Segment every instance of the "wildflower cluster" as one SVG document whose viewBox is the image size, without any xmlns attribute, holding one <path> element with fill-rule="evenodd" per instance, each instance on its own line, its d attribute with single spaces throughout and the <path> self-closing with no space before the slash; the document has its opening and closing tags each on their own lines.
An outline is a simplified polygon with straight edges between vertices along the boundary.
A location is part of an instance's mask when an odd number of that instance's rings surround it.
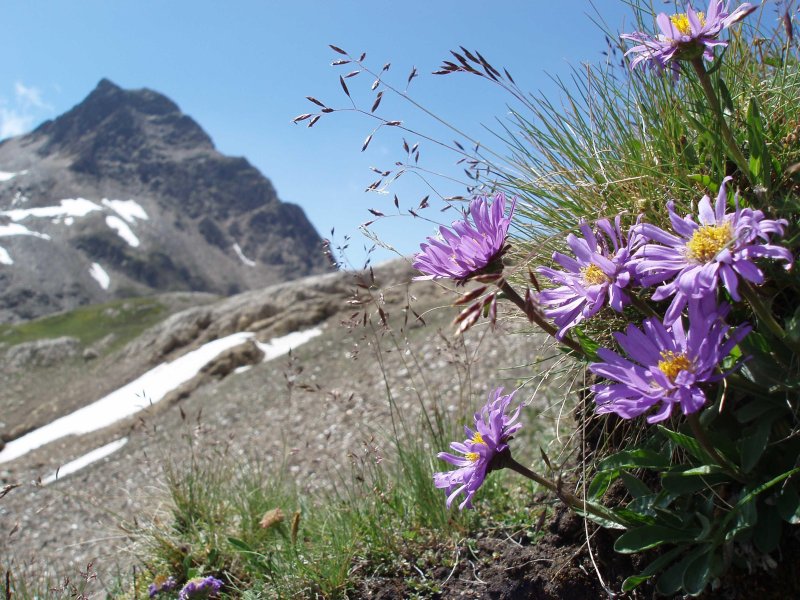
<svg viewBox="0 0 800 600">
<path fill-rule="evenodd" d="M 675 563 L 671 570 L 685 575 L 676 585 L 666 574 L 658 583 L 661 593 L 701 592 L 713 574 L 725 571 L 719 558 L 722 541 L 738 534 L 734 522 L 783 502 L 782 518 L 791 524 L 800 521 L 800 491 L 776 491 L 772 486 L 800 475 L 793 458 L 800 449 L 791 439 L 797 407 L 794 383 L 779 384 L 774 363 L 794 369 L 799 348 L 797 333 L 787 334 L 762 290 L 773 284 L 775 273 L 790 271 L 795 261 L 787 235 L 789 219 L 768 217 L 775 207 L 762 202 L 774 180 L 763 174 L 776 163 L 767 161 L 763 143 L 747 157 L 729 127 L 703 61 L 713 61 L 715 48 L 729 45 L 719 35 L 756 9 L 746 2 L 731 12 L 722 0 L 712 0 L 704 13 L 687 6 L 684 13 L 656 17 L 660 35 L 637 32 L 620 36 L 637 44 L 628 50 L 631 69 L 644 64 L 678 75 L 682 64 L 691 64 L 711 109 L 722 150 L 739 170 L 734 176 L 703 178 L 717 195 L 697 198 L 694 211 L 682 212 L 676 199 L 666 202 L 663 209 L 632 217 L 630 209 L 592 223 L 582 218 L 565 240 L 564 248 L 552 254 L 552 266 L 538 265 L 534 271 L 551 284 L 542 289 L 531 274 L 535 289 L 518 293 L 509 285 L 503 258 L 514 246 L 507 236 L 512 215 L 505 216 L 505 197 L 473 199 L 469 209 L 475 228 L 466 219 L 440 231 L 441 240 L 429 239 L 413 262 L 424 278 L 450 278 L 460 285 L 472 279 L 494 284 L 532 321 L 572 351 L 598 379 L 589 389 L 597 413 L 656 425 L 669 444 L 661 449 L 650 435 L 644 448 L 626 449 L 598 466 L 587 498 L 578 500 L 556 481 L 546 479 L 511 459 L 510 437 L 520 429 L 520 406 L 507 415 L 511 398 L 497 388 L 474 418 L 475 429 L 466 428 L 467 440 L 450 444 L 456 454 L 441 452 L 438 457 L 457 469 L 434 474 L 435 486 L 445 490 L 447 507 L 463 492 L 460 508 L 469 508 L 490 471 L 507 467 L 536 481 L 584 516 L 627 530 L 615 547 L 627 553 L 682 539 L 689 556 L 710 566 L 689 580 L 690 559 Z M 663 492 L 655 492 L 628 471 L 624 483 L 637 500 L 636 509 L 623 513 L 600 502 L 610 480 L 628 469 L 658 467 L 665 471 Z M 780 521 L 765 519 L 741 525 L 765 553 L 776 547 L 780 536 Z M 730 487 L 711 493 L 705 506 L 687 496 L 683 505 L 693 512 L 681 513 L 674 499 L 724 481 Z M 624 322 L 623 330 L 612 333 L 613 346 L 597 347 L 590 335 L 605 329 L 608 322 Z M 747 114 L 751 145 L 759 142 L 765 131 L 752 100 Z M 716 525 L 702 515 L 699 524 L 675 525 L 710 506 L 726 514 Z M 682 463 L 663 458 L 676 448 L 684 449 L 689 461 Z M 773 424 L 783 418 L 784 436 L 775 435 Z M 733 399 L 725 399 L 731 381 L 736 381 Z M 708 476 L 698 488 L 691 477 Z M 715 501 L 728 493 L 726 509 Z M 480 312 L 476 307 L 470 313 L 472 325 Z M 628 582 L 631 588 L 646 578 Z M 797 330 L 798 311 L 791 325 Z"/>
<path fill-rule="evenodd" d="M 585 395 L 598 418 L 628 420 L 622 441 L 602 431 L 599 447 L 581 450 L 593 476 L 579 495 L 568 490 L 559 476 L 545 478 L 512 459 L 512 437 L 519 437 L 524 403 L 511 407 L 514 395 L 495 387 L 460 441 L 437 457 L 456 468 L 433 474 L 434 487 L 444 490 L 446 507 L 471 508 L 490 472 L 506 467 L 536 482 L 584 517 L 624 531 L 614 545 L 619 552 L 633 553 L 668 544 L 675 546 L 621 586 L 627 592 L 659 572 L 658 593 L 698 595 L 731 565 L 731 548 L 741 543 L 743 557 L 756 550 L 768 554 L 779 547 L 784 526 L 800 524 L 800 360 L 800 310 L 795 305 L 800 286 L 793 268 L 798 246 L 798 153 L 785 142 L 800 116 L 796 92 L 800 78 L 790 4 L 782 16 L 786 41 L 752 40 L 756 30 L 736 26 L 759 7 L 744 2 L 733 9 L 723 0 L 710 0 L 704 11 L 687 4 L 682 12 L 655 16 L 654 30 L 622 34 L 618 48 L 623 73 L 602 70 L 603 81 L 590 80 L 566 113 L 521 91 L 507 71 L 496 69 L 479 53 L 460 48 L 435 74 L 469 73 L 504 88 L 534 116 L 512 110 L 511 161 L 498 165 L 476 150 L 474 181 L 496 194 L 474 196 L 462 218 L 423 242 L 412 263 L 421 279 L 452 280 L 459 295 L 458 334 L 477 324 L 483 315 L 495 325 L 500 301 L 508 301 L 593 377 Z M 614 480 L 630 496 L 607 507 L 603 497 Z M 639 23 L 648 9 L 640 4 Z"/>
</svg>

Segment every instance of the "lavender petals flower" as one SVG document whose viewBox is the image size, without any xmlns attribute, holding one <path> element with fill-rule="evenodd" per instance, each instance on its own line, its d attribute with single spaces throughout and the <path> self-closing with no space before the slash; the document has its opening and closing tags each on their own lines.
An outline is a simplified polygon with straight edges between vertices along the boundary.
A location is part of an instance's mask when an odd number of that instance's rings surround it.
<svg viewBox="0 0 800 600">
<path fill-rule="evenodd" d="M 667 205 L 674 235 L 650 224 L 642 224 L 638 230 L 645 239 L 654 242 L 643 245 L 635 254 L 636 270 L 644 287 L 671 280 L 657 288 L 652 298 L 656 301 L 675 296 L 665 315 L 665 323 L 670 324 L 678 318 L 689 300 L 696 300 L 715 293 L 721 281 L 734 300 L 740 301 L 738 287 L 740 278 L 758 285 L 764 282 L 763 273 L 754 262 L 755 258 L 763 257 L 784 261 L 788 269 L 793 261 L 791 253 L 785 248 L 769 243 L 772 235 L 782 236 L 788 221 L 766 219 L 762 211 L 739 207 L 737 200 L 735 212 L 726 214 L 727 201 L 726 184 L 731 178 L 723 179 L 713 210 L 708 195 L 702 198 L 698 206 L 698 224 L 688 215 L 682 219 L 675 213 L 673 201 Z"/>
<path fill-rule="evenodd" d="M 451 229 L 440 227 L 440 238 L 432 237 L 427 238 L 427 243 L 420 244 L 421 252 L 415 255 L 412 266 L 423 273 L 417 280 L 426 279 L 447 278 L 462 282 L 474 275 L 501 267 L 499 260 L 506 249 L 506 237 L 517 199 L 512 200 L 509 215 L 505 216 L 506 200 L 504 194 L 498 193 L 491 204 L 487 197 L 477 197 L 472 200 L 469 207 L 469 216 L 452 224 Z"/>
<path fill-rule="evenodd" d="M 707 400 L 701 384 L 719 380 L 728 374 L 719 372 L 719 364 L 752 329 L 749 325 L 738 326 L 733 333 L 723 320 L 729 310 L 729 306 L 716 307 L 712 297 L 690 305 L 688 331 L 680 319 L 669 328 L 655 318 L 645 319 L 641 330 L 631 324 L 624 333 L 616 333 L 615 337 L 620 346 L 630 358 L 626 358 L 608 349 L 599 349 L 598 356 L 604 361 L 589 365 L 590 371 L 616 383 L 603 383 L 592 386 L 598 413 L 614 413 L 625 419 L 634 418 L 655 409 L 647 418 L 648 423 L 663 421 L 669 417 L 676 404 L 685 415 L 699 411 Z"/>
<path fill-rule="evenodd" d="M 553 320 L 559 329 L 555 337 L 562 340 L 568 329 L 593 316 L 607 304 L 619 313 L 631 301 L 625 289 L 632 279 L 630 261 L 632 250 L 632 238 L 625 239 L 620 227 L 620 216 L 616 216 L 614 227 L 606 218 L 595 223 L 602 235 L 596 235 L 586 223 L 581 224 L 582 239 L 570 234 L 566 240 L 576 258 L 555 252 L 552 259 L 566 270 L 560 271 L 541 266 L 537 271 L 561 286 L 543 291 L 538 295 L 538 301 L 545 309 L 545 315 Z"/>
<path fill-rule="evenodd" d="M 466 497 L 458 508 L 472 507 L 472 497 L 480 487 L 491 469 L 493 458 L 508 449 L 508 441 L 522 427 L 517 421 L 521 407 L 517 407 L 513 414 L 505 415 L 514 394 L 502 395 L 503 388 L 498 388 L 490 394 L 487 402 L 481 410 L 474 415 L 475 430 L 465 426 L 465 431 L 468 438 L 463 442 L 453 442 L 450 447 L 464 456 L 460 456 L 445 452 L 439 453 L 437 457 L 459 468 L 452 471 L 434 473 L 434 483 L 437 488 L 445 489 L 447 494 L 446 506 L 449 508 L 456 497 L 463 492 Z"/>
<path fill-rule="evenodd" d="M 197 577 L 190 580 L 186 583 L 179 593 L 179 600 L 205 599 L 210 598 L 216 598 L 223 582 L 211 575 L 206 577 Z"/>
<path fill-rule="evenodd" d="M 631 70 L 640 64 L 653 66 L 660 70 L 670 67 L 676 76 L 679 71 L 678 65 L 675 61 L 692 60 L 702 55 L 708 62 L 714 59 L 714 48 L 718 46 L 726 47 L 729 42 L 717 39 L 722 30 L 743 19 L 757 8 L 749 3 L 743 3 L 732 12 L 728 12 L 727 3 L 722 0 L 710 0 L 706 13 L 695 11 L 691 5 L 687 5 L 686 12 L 669 16 L 665 13 L 660 13 L 655 20 L 662 33 L 654 37 L 643 32 L 635 32 L 631 34 L 622 34 L 620 38 L 632 41 L 637 44 L 627 51 L 626 55 L 635 54 L 630 66 Z"/>
</svg>

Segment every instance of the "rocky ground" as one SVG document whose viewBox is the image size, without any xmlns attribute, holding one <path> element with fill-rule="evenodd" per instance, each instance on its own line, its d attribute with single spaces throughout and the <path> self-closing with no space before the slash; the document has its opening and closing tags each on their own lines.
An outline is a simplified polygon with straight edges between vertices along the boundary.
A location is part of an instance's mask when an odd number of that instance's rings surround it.
<svg viewBox="0 0 800 600">
<path fill-rule="evenodd" d="M 135 563 L 124 524 L 133 522 L 137 514 L 152 514 L 163 500 L 163 465 L 189 459 L 193 444 L 212 445 L 233 454 L 258 453 L 269 469 L 283 470 L 306 490 L 329 486 L 365 445 L 382 446 L 390 429 L 390 408 L 386 392 L 387 381 L 400 411 L 412 418 L 421 407 L 443 399 L 445 408 L 463 420 L 494 386 L 512 386 L 532 374 L 531 366 L 545 351 L 539 338 L 513 332 L 521 324 L 511 319 L 494 331 L 483 324 L 457 339 L 450 324 L 454 313 L 447 306 L 452 293 L 431 282 L 409 282 L 411 271 L 402 261 L 376 270 L 374 286 L 368 273 L 363 276 L 360 288 L 349 274 L 317 276 L 177 312 L 123 348 L 85 363 L 81 356 L 31 368 L 35 381 L 30 381 L 48 409 L 4 412 L 6 439 L 48 421 L 102 395 L 146 369 L 234 331 L 256 331 L 262 340 L 318 325 L 324 333 L 290 354 L 234 375 L 233 368 L 253 361 L 253 351 L 245 345 L 204 369 L 205 373 L 145 412 L 92 434 L 64 438 L 0 466 L 0 485 L 20 484 L 0 500 L 0 536 L 6 539 L 3 560 L 53 572 L 75 572 L 91 561 L 102 578 Z M 129 443 L 109 457 L 44 487 L 35 483 L 62 464 L 125 435 Z M 550 395 L 541 392 L 535 402 L 546 403 Z M 18 364 L 6 377 L 20 377 Z M 2 401 L 11 405 L 8 393 Z"/>
</svg>

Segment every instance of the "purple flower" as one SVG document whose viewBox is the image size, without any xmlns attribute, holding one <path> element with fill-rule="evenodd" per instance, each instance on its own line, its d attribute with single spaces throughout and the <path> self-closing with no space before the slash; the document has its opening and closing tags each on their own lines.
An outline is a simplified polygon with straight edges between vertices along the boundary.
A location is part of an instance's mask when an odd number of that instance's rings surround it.
<svg viewBox="0 0 800 600">
<path fill-rule="evenodd" d="M 153 582 L 148 587 L 149 598 L 153 598 L 160 593 L 167 592 L 174 590 L 177 585 L 176 580 L 171 576 L 168 577 L 161 575 L 155 578 Z"/>
<path fill-rule="evenodd" d="M 785 261 L 788 269 L 793 261 L 791 253 L 785 248 L 768 243 L 772 233 L 782 237 L 787 221 L 766 219 L 762 211 L 739 207 L 737 197 L 735 212 L 726 215 L 728 177 L 723 180 L 713 210 L 707 194 L 698 204 L 698 224 L 688 215 L 682 219 L 675 213 L 673 201 L 667 204 L 670 220 L 675 234 L 669 233 L 651 224 L 642 224 L 637 228 L 644 238 L 657 243 L 644 244 L 635 254 L 636 271 L 645 287 L 671 279 L 671 281 L 657 288 L 652 298 L 657 301 L 675 295 L 663 321 L 668 325 L 678 318 L 688 300 L 701 298 L 715 293 L 720 279 L 734 300 L 739 301 L 738 285 L 739 277 L 756 285 L 764 282 L 763 272 L 754 264 L 754 259 L 764 257 Z"/>
<path fill-rule="evenodd" d="M 452 223 L 452 229 L 440 227 L 440 238 L 428 237 L 426 243 L 420 244 L 421 252 L 415 255 L 412 266 L 424 274 L 414 279 L 448 278 L 461 282 L 476 274 L 498 270 L 502 267 L 499 260 L 507 249 L 506 238 L 516 201 L 512 200 L 509 216 L 505 216 L 506 199 L 503 193 L 498 193 L 491 204 L 487 197 L 477 197 L 472 200 L 469 207 L 469 215 L 474 223 L 470 223 L 469 217 Z"/>
<path fill-rule="evenodd" d="M 669 65 L 677 76 L 679 68 L 674 61 L 691 60 L 702 55 L 707 61 L 712 61 L 714 57 L 713 49 L 717 46 L 727 46 L 728 42 L 717 39 L 720 33 L 731 25 L 743 19 L 758 7 L 745 2 L 730 14 L 726 3 L 721 0 L 710 0 L 707 12 L 697 12 L 688 4 L 685 12 L 669 16 L 665 13 L 660 13 L 655 20 L 662 33 L 654 37 L 642 32 L 635 32 L 631 34 L 621 34 L 621 38 L 630 40 L 638 44 L 628 50 L 625 54 L 637 54 L 631 62 L 631 70 L 640 64 L 649 64 L 662 71 Z"/>
<path fill-rule="evenodd" d="M 186 583 L 179 593 L 179 600 L 215 598 L 224 582 L 211 576 L 205 577 L 197 577 L 190 580 Z"/>
<path fill-rule="evenodd" d="M 458 508 L 471 507 L 472 498 L 483 482 L 487 474 L 492 468 L 492 461 L 500 453 L 508 449 L 507 443 L 513 434 L 521 428 L 521 424 L 515 422 L 522 407 L 518 407 L 510 417 L 505 413 L 515 393 L 502 396 L 503 388 L 498 388 L 491 393 L 487 402 L 481 410 L 474 415 L 475 431 L 465 426 L 465 431 L 468 438 L 463 442 L 453 442 L 450 447 L 464 456 L 458 456 L 445 452 L 439 453 L 437 457 L 459 467 L 454 471 L 434 473 L 434 482 L 436 487 L 445 489 L 447 494 L 446 504 L 449 509 L 456 496 L 463 492 L 467 496 Z"/>
<path fill-rule="evenodd" d="M 550 306 L 544 310 L 546 316 L 552 319 L 559 328 L 556 337 L 561 340 L 568 329 L 593 316 L 606 304 L 619 312 L 631 301 L 624 289 L 631 281 L 630 259 L 632 251 L 632 238 L 627 240 L 620 230 L 620 216 L 616 216 L 613 227 L 606 218 L 597 222 L 597 227 L 604 235 L 596 235 L 586 223 L 581 224 L 583 239 L 571 234 L 567 237 L 567 242 L 574 254 L 573 258 L 557 252 L 553 254 L 553 261 L 564 267 L 565 271 L 558 271 L 544 266 L 536 270 L 561 286 L 543 291 L 538 295 L 539 305 Z"/>
<path fill-rule="evenodd" d="M 716 381 L 726 376 L 718 368 L 721 362 L 751 329 L 749 325 L 740 326 L 729 336 L 730 328 L 723 320 L 729 310 L 727 304 L 718 308 L 710 297 L 704 301 L 690 304 L 688 333 L 680 319 L 669 328 L 655 318 L 645 319 L 641 330 L 630 324 L 625 333 L 616 333 L 615 337 L 620 347 L 632 358 L 625 358 L 608 349 L 597 350 L 602 362 L 589 365 L 590 371 L 616 383 L 603 383 L 592 386 L 598 413 L 615 413 L 625 419 L 637 417 L 655 408 L 647 419 L 650 424 L 669 418 L 674 404 L 678 404 L 684 414 L 695 413 L 706 403 L 706 397 L 701 384 Z"/>
</svg>

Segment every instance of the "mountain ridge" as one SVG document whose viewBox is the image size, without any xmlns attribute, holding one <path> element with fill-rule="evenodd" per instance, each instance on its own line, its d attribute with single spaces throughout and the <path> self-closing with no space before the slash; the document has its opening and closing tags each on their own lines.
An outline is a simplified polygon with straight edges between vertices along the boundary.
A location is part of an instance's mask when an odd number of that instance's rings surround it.
<svg viewBox="0 0 800 600">
<path fill-rule="evenodd" d="M 325 271 L 331 267 L 322 251 L 322 240 L 299 206 L 281 201 L 271 181 L 242 157 L 229 157 L 217 151 L 210 136 L 171 99 L 150 89 L 126 90 L 104 78 L 82 102 L 54 119 L 42 123 L 31 133 L 0 142 L 0 322 L 24 319 L 120 297 L 168 291 L 201 291 L 224 295 Z"/>
</svg>

